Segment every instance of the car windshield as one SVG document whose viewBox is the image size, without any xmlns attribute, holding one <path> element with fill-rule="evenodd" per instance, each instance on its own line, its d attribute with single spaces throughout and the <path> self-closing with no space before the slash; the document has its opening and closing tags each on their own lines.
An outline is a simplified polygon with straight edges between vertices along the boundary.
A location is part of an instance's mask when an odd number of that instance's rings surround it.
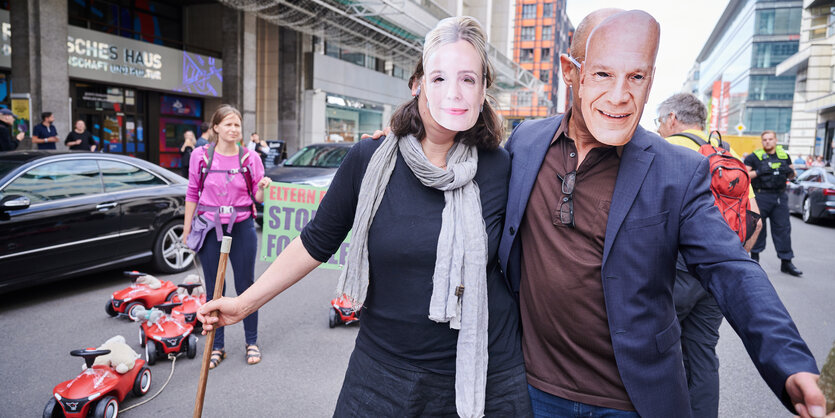
<svg viewBox="0 0 835 418">
<path fill-rule="evenodd" d="M 310 167 L 333 168 L 338 168 L 341 163 L 344 159 L 350 147 L 340 146 L 323 146 L 310 146 L 303 148 L 291 156 L 284 164 L 284 166 L 291 167 Z"/>
<path fill-rule="evenodd" d="M 829 172 L 825 172 L 825 176 L 826 182 L 830 183 L 835 184 L 835 174 Z"/>
</svg>

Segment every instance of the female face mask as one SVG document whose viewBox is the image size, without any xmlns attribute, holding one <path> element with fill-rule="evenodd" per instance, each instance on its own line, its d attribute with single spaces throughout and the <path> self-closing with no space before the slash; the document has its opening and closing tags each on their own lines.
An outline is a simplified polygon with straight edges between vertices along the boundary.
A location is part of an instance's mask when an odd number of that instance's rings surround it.
<svg viewBox="0 0 835 418">
<path fill-rule="evenodd" d="M 460 40 L 454 43 L 443 45 L 428 57 L 424 63 L 425 74 L 422 81 L 423 91 L 427 98 L 428 109 L 434 120 L 443 127 L 452 131 L 466 131 L 474 126 L 478 118 L 485 96 L 486 88 L 481 59 L 474 47 L 468 41 Z"/>
</svg>

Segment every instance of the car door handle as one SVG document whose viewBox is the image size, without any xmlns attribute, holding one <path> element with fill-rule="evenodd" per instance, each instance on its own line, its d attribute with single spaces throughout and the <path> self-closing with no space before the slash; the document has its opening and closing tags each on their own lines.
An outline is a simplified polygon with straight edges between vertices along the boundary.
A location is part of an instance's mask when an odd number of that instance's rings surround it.
<svg viewBox="0 0 835 418">
<path fill-rule="evenodd" d="M 119 204 L 116 202 L 111 202 L 107 203 L 103 203 L 99 204 L 96 206 L 96 210 L 101 211 L 105 211 L 116 207 Z"/>
</svg>

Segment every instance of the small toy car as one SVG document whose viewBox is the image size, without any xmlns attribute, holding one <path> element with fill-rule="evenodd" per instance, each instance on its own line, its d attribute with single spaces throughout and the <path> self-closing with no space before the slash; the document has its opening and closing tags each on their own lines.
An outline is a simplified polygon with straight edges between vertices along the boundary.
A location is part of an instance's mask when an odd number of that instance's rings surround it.
<svg viewBox="0 0 835 418">
<path fill-rule="evenodd" d="M 119 404 L 131 392 L 136 396 L 142 396 L 148 393 L 151 383 L 151 371 L 142 359 L 137 359 L 133 368 L 124 374 L 120 374 L 108 365 L 94 365 L 95 358 L 101 355 L 109 354 L 111 350 L 99 350 L 92 348 L 70 351 L 71 356 L 83 357 L 87 366 L 85 370 L 75 378 L 58 384 L 53 390 L 53 396 L 47 403 L 43 413 L 44 418 L 59 417 L 86 417 L 90 416 L 97 418 L 118 416 Z"/>
<path fill-rule="evenodd" d="M 147 309 L 159 304 L 170 301 L 176 294 L 177 286 L 172 282 L 163 280 L 159 280 L 154 277 L 141 272 L 133 271 L 125 271 L 124 275 L 132 279 L 132 284 L 127 288 L 114 292 L 111 298 L 107 303 L 105 308 L 108 315 L 114 317 L 120 314 L 125 314 L 132 320 L 136 320 L 133 312 L 136 308 L 141 306 Z"/>
<path fill-rule="evenodd" d="M 333 328 L 340 324 L 350 325 L 351 324 L 359 321 L 359 317 L 360 311 L 354 311 L 346 295 L 343 294 L 342 296 L 331 300 L 331 308 L 329 312 L 329 327 Z"/>
<path fill-rule="evenodd" d="M 172 309 L 182 304 L 179 303 L 166 303 L 155 306 L 152 310 L 136 309 L 137 320 L 143 321 L 140 328 L 140 346 L 145 347 L 146 360 L 149 365 L 154 365 L 158 359 L 171 354 L 185 353 L 188 358 L 195 358 L 197 349 L 197 337 L 192 334 L 193 326 L 182 321 L 172 316 Z"/>
<path fill-rule="evenodd" d="M 197 319 L 196 314 L 197 310 L 206 302 L 206 296 L 205 292 L 195 295 L 195 289 L 203 286 L 199 283 L 185 283 L 176 285 L 185 290 L 184 294 L 179 292 L 169 300 L 173 303 L 181 303 L 181 306 L 175 307 L 172 311 L 172 315 L 176 318 L 182 319 L 182 321 L 195 327 L 200 323 Z"/>
</svg>

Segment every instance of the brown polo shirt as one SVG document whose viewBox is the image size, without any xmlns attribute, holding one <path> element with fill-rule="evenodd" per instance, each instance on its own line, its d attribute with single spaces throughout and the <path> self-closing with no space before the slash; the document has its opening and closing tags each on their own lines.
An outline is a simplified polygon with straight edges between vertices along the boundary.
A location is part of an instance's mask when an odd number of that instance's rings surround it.
<svg viewBox="0 0 835 418">
<path fill-rule="evenodd" d="M 547 153 L 532 190 L 521 227 L 522 261 L 520 296 L 523 328 L 523 348 L 529 384 L 543 391 L 563 398 L 596 406 L 626 410 L 634 410 L 618 372 L 613 351 L 602 286 L 601 269 L 607 220 L 620 161 L 616 147 L 593 148 L 577 168 L 578 158 L 574 141 L 566 135 L 570 112 L 563 119 Z M 573 194 L 574 227 L 564 225 L 560 218 L 560 204 L 566 196 L 563 192 L 560 177 L 576 169 L 576 180 Z"/>
</svg>

